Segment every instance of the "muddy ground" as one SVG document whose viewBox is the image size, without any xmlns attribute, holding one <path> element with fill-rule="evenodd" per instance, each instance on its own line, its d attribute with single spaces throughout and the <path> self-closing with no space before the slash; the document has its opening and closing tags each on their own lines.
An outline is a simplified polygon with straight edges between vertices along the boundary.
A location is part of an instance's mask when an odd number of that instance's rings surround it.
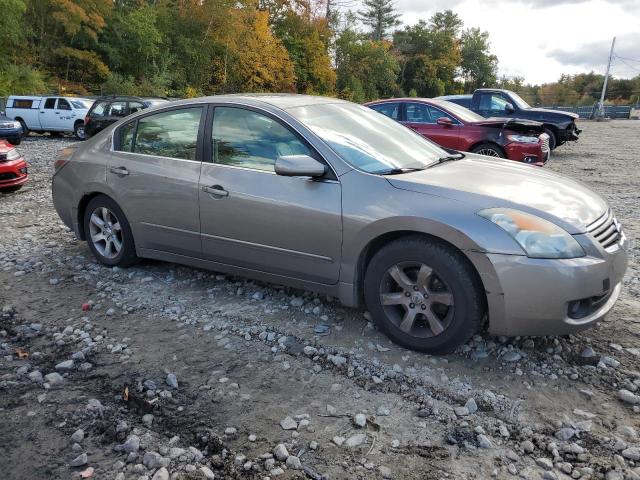
<svg viewBox="0 0 640 480">
<path fill-rule="evenodd" d="M 581 180 L 605 196 L 632 240 L 631 261 L 620 300 L 607 320 L 592 330 L 569 337 L 501 338 L 480 334 L 454 354 L 440 357 L 414 353 L 395 346 L 377 332 L 363 311 L 344 308 L 328 297 L 151 260 L 125 270 L 100 266 L 59 220 L 51 203 L 50 182 L 55 152 L 74 140 L 32 136 L 19 147 L 30 164 L 31 182 L 19 192 L 0 197 L 0 479 L 101 478 L 162 480 L 170 478 L 395 479 L 573 478 L 640 479 L 640 391 L 640 265 L 636 240 L 640 230 L 640 121 L 615 121 L 607 123 L 584 123 L 581 141 L 556 149 L 548 168 Z"/>
</svg>

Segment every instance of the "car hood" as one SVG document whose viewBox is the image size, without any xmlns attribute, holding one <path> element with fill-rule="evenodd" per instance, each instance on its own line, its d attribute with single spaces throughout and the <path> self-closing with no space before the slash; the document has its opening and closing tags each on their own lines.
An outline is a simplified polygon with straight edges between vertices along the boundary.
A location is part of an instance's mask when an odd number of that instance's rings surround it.
<svg viewBox="0 0 640 480">
<path fill-rule="evenodd" d="M 585 233 L 587 226 L 604 214 L 608 207 L 606 202 L 597 194 L 581 183 L 542 168 L 522 164 L 508 160 L 494 159 L 468 153 L 463 160 L 451 161 L 420 171 L 385 177 L 395 188 L 448 198 L 473 205 L 478 210 L 497 207 L 512 208 L 531 213 L 555 223 L 571 234 Z"/>
<path fill-rule="evenodd" d="M 544 133 L 544 127 L 542 123 L 531 120 L 507 118 L 503 118 L 491 117 L 491 118 L 484 120 L 472 122 L 469 124 L 476 126 L 492 127 L 497 128 L 502 128 L 504 127 L 509 130 L 521 133 L 535 132 Z"/>
<path fill-rule="evenodd" d="M 526 110 L 532 112 L 547 113 L 551 113 L 559 115 L 563 115 L 570 118 L 575 119 L 573 120 L 579 119 L 579 115 L 575 113 L 571 112 L 541 108 L 532 107 Z"/>
</svg>

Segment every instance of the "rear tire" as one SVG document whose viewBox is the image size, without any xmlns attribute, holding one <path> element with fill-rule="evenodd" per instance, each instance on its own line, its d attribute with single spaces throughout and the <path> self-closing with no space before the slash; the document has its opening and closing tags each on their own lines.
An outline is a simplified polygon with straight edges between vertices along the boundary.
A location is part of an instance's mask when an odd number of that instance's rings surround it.
<svg viewBox="0 0 640 480">
<path fill-rule="evenodd" d="M 22 188 L 22 185 L 17 185 L 19 186 L 16 186 L 0 188 L 0 193 L 5 194 L 16 192 Z"/>
<path fill-rule="evenodd" d="M 506 158 L 506 155 L 503 149 L 497 145 L 492 143 L 483 143 L 478 145 L 472 149 L 472 153 L 498 158 Z"/>
<path fill-rule="evenodd" d="M 100 263 L 109 266 L 129 267 L 138 261 L 135 249 L 135 243 L 130 226 L 122 210 L 113 199 L 104 195 L 98 195 L 90 200 L 85 209 L 83 221 L 85 236 L 89 247 L 93 254 Z"/>
<path fill-rule="evenodd" d="M 75 123 L 74 128 L 74 134 L 78 140 L 85 140 L 86 136 L 84 122 L 79 121 Z"/>
<path fill-rule="evenodd" d="M 473 268 L 462 254 L 444 243 L 424 237 L 415 236 L 395 241 L 387 245 L 377 252 L 366 267 L 364 291 L 366 305 L 378 327 L 399 345 L 414 350 L 435 354 L 449 353 L 467 341 L 480 327 L 486 311 L 486 300 L 481 282 Z"/>
</svg>

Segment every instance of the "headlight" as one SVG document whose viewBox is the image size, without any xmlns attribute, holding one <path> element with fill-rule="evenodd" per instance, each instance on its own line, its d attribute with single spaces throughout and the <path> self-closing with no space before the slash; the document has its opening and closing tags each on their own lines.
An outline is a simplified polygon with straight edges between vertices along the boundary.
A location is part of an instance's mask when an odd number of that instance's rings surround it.
<svg viewBox="0 0 640 480">
<path fill-rule="evenodd" d="M 11 161 L 19 159 L 21 156 L 19 152 L 14 148 L 14 149 L 9 150 L 6 156 L 7 161 Z"/>
<path fill-rule="evenodd" d="M 510 141 L 520 143 L 538 143 L 539 139 L 539 138 L 535 136 L 517 135 L 507 135 L 507 137 Z"/>
<path fill-rule="evenodd" d="M 21 128 L 21 126 L 20 122 L 16 121 L 14 121 L 13 124 L 13 128 Z"/>
<path fill-rule="evenodd" d="M 573 237 L 563 229 L 552 223 L 536 216 L 512 209 L 496 208 L 479 211 L 478 214 L 494 223 L 512 236 L 530 258 L 564 259 L 581 257 L 585 255 L 584 250 Z"/>
</svg>

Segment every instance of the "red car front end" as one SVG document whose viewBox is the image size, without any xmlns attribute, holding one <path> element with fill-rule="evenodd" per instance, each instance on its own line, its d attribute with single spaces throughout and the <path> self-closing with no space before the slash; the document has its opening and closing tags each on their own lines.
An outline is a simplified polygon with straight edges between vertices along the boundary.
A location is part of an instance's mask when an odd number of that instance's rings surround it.
<svg viewBox="0 0 640 480">
<path fill-rule="evenodd" d="M 5 141 L 0 140 L 0 192 L 13 191 L 18 189 L 28 181 L 28 165 L 14 146 Z"/>
<path fill-rule="evenodd" d="M 519 135 L 515 132 L 504 132 L 509 143 L 505 143 L 503 147 L 507 158 L 513 160 L 538 166 L 544 166 L 549 159 L 550 153 L 549 136 L 544 133 L 538 136 L 534 142 L 533 138 L 530 142 L 522 141 L 509 141 L 510 138 L 519 137 L 522 139 L 523 135 Z"/>
</svg>

